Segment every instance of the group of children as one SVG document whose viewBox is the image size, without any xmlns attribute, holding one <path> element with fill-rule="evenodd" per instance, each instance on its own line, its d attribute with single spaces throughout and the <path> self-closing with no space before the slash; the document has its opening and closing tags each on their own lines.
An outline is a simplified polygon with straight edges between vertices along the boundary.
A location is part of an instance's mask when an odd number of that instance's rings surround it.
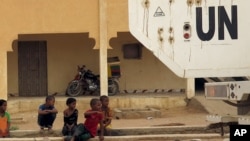
<svg viewBox="0 0 250 141">
<path fill-rule="evenodd" d="M 112 112 L 109 106 L 109 97 L 104 95 L 99 98 L 92 98 L 90 102 L 90 109 L 85 112 L 84 115 L 85 119 L 84 123 L 78 123 L 78 110 L 76 106 L 77 99 L 69 97 L 66 101 L 67 108 L 63 112 L 63 119 L 64 123 L 62 129 L 62 133 L 65 138 L 65 141 L 85 141 L 96 136 L 99 133 L 99 140 L 102 141 L 104 140 L 104 135 L 110 135 L 109 129 L 111 126 Z M 56 118 L 58 111 L 54 106 L 55 100 L 55 96 L 47 96 L 44 104 L 40 105 L 38 111 L 38 124 L 40 127 L 42 133 L 46 127 L 50 133 L 52 130 L 53 124 Z M 9 137 L 10 120 L 10 116 L 8 112 L 6 112 L 7 104 L 7 100 L 0 100 L 0 137 Z"/>
</svg>

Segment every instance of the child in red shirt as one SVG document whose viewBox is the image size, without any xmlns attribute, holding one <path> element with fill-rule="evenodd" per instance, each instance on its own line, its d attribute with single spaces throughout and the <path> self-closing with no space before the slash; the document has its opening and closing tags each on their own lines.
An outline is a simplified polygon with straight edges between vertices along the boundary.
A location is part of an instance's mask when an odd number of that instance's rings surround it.
<svg viewBox="0 0 250 141">
<path fill-rule="evenodd" d="M 103 133 L 103 114 L 101 110 L 101 107 L 102 105 L 100 100 L 96 98 L 92 98 L 90 102 L 91 109 L 86 111 L 84 114 L 84 115 L 86 119 L 84 123 L 85 124 L 79 124 L 70 141 L 74 141 L 78 140 L 85 141 L 96 136 L 97 132 L 98 124 L 100 124 L 100 133 L 99 140 L 102 141 L 104 140 Z"/>
</svg>

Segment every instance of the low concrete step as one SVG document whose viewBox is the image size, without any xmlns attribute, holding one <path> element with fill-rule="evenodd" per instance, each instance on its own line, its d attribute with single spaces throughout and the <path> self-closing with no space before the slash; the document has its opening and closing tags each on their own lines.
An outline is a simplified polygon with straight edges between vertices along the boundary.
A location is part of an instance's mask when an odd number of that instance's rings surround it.
<svg viewBox="0 0 250 141">
<path fill-rule="evenodd" d="M 222 137 L 218 134 L 163 134 L 165 135 L 162 134 L 158 135 L 142 135 L 124 136 L 104 136 L 105 140 L 110 141 L 136 141 L 140 140 L 147 141 L 163 141 L 184 140 L 188 139 L 200 141 L 204 140 L 208 141 L 211 140 L 216 139 L 216 141 L 228 141 L 229 135 L 224 135 L 226 136 Z M 65 139 L 62 137 L 37 137 L 35 138 L 4 138 L 0 140 L 2 141 L 62 141 Z M 93 138 L 88 140 L 89 141 L 99 141 L 99 138 L 97 137 Z"/>
<path fill-rule="evenodd" d="M 164 126 L 162 127 L 153 127 L 141 128 L 143 127 L 135 128 L 120 128 L 112 129 L 112 135 L 114 136 L 105 136 L 105 140 L 112 141 L 136 141 L 140 140 L 149 141 L 164 141 L 173 140 L 194 139 L 201 139 L 198 141 L 202 141 L 204 139 L 207 141 L 214 139 L 220 139 L 217 141 L 223 141 L 229 137 L 228 132 L 222 137 L 220 133 L 220 129 L 209 129 L 208 127 L 200 126 Z M 0 140 L 3 141 L 63 141 L 64 137 L 61 135 L 61 131 L 56 129 L 53 133 L 53 134 L 46 132 L 45 132 L 41 134 L 39 130 L 18 130 L 14 131 L 10 131 L 12 138 L 4 138 Z M 89 140 L 90 141 L 99 141 L 98 137 L 96 137 Z"/>
<path fill-rule="evenodd" d="M 172 134 L 211 134 L 215 133 L 219 135 L 220 135 L 220 131 L 221 131 L 219 127 L 213 128 L 209 128 L 209 126 L 157 126 L 155 127 L 148 127 L 120 128 L 113 128 L 111 131 L 111 135 L 114 136 L 124 136 L 143 135 Z M 10 132 L 11 137 L 18 137 L 16 138 L 23 137 L 42 137 L 46 136 L 53 137 L 58 137 L 62 136 L 61 131 L 62 130 L 54 130 L 53 134 L 46 131 L 42 133 L 41 134 L 39 130 L 16 130 Z M 225 133 L 229 133 L 229 129 L 227 128 L 225 128 Z"/>
</svg>

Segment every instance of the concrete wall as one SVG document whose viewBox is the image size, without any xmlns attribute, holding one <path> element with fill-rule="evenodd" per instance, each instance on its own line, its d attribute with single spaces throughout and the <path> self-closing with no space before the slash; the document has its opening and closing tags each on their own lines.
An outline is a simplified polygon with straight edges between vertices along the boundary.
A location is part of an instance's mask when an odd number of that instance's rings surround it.
<svg viewBox="0 0 250 141">
<path fill-rule="evenodd" d="M 84 64 L 95 73 L 99 73 L 99 51 L 92 48 L 99 48 L 99 25 L 98 0 L 76 0 L 72 1 L 64 0 L 42 0 L 37 1 L 31 0 L 14 0 L 10 1 L 3 1 L 0 7 L 1 26 L 0 33 L 0 78 L 0 98 L 7 99 L 7 93 L 18 94 L 17 42 L 17 40 L 47 40 L 48 62 L 48 92 L 52 93 L 56 92 L 64 94 L 68 82 L 73 78 L 76 72 L 76 65 Z M 109 45 L 113 48 L 108 50 L 108 56 L 118 56 L 121 61 L 122 76 L 120 80 L 120 90 L 148 89 L 185 89 L 186 85 L 186 80 L 178 77 L 174 74 L 156 58 L 155 58 L 151 52 L 144 48 L 143 49 L 142 59 L 138 60 L 129 60 L 123 59 L 122 45 L 126 43 L 136 43 L 138 41 L 128 33 L 128 19 L 127 15 L 128 9 L 127 0 L 107 0 L 108 41 Z"/>
<path fill-rule="evenodd" d="M 109 104 L 112 109 L 117 108 L 131 108 L 142 109 L 148 107 L 150 107 L 160 109 L 167 109 L 175 107 L 181 107 L 186 106 L 185 98 L 184 94 L 183 96 L 170 96 L 172 97 L 164 96 L 153 96 L 149 97 L 133 96 L 127 97 L 129 96 L 121 96 L 109 97 L 110 101 L 110 104 Z M 34 98 L 24 98 L 12 99 L 8 101 L 8 112 L 12 114 L 13 113 L 22 112 L 37 111 L 39 106 L 45 102 L 45 99 L 41 98 L 36 98 L 32 97 Z M 77 100 L 77 109 L 81 112 L 83 112 L 91 108 L 89 103 L 92 97 L 78 97 Z M 64 111 L 63 110 L 67 108 L 66 103 L 66 101 L 67 97 L 56 97 L 56 99 L 55 106 L 60 113 Z M 100 97 L 95 97 L 98 98 Z"/>
</svg>

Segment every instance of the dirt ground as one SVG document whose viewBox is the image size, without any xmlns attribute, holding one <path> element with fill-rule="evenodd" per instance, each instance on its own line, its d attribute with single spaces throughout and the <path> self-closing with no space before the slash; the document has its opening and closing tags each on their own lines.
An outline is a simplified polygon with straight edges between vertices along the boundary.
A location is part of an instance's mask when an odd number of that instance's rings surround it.
<svg viewBox="0 0 250 141">
<path fill-rule="evenodd" d="M 195 101 L 193 101 L 185 107 L 179 107 L 168 109 L 159 109 L 161 112 L 161 118 L 157 118 L 153 117 L 152 118 L 132 119 L 115 119 L 115 117 L 112 121 L 112 128 L 136 127 L 146 127 L 157 126 L 170 125 L 168 126 L 175 125 L 206 125 L 210 124 L 206 121 L 206 116 L 208 113 L 202 106 L 199 102 Z M 12 129 L 25 130 L 36 130 L 40 129 L 37 123 L 37 112 L 28 112 L 24 113 L 20 113 L 12 114 L 11 116 L 12 120 L 12 124 L 11 125 Z M 53 126 L 53 129 L 61 129 L 63 125 L 63 113 L 59 112 Z M 78 109 L 79 111 L 79 115 L 78 122 L 84 122 L 83 112 L 85 112 Z"/>
</svg>

